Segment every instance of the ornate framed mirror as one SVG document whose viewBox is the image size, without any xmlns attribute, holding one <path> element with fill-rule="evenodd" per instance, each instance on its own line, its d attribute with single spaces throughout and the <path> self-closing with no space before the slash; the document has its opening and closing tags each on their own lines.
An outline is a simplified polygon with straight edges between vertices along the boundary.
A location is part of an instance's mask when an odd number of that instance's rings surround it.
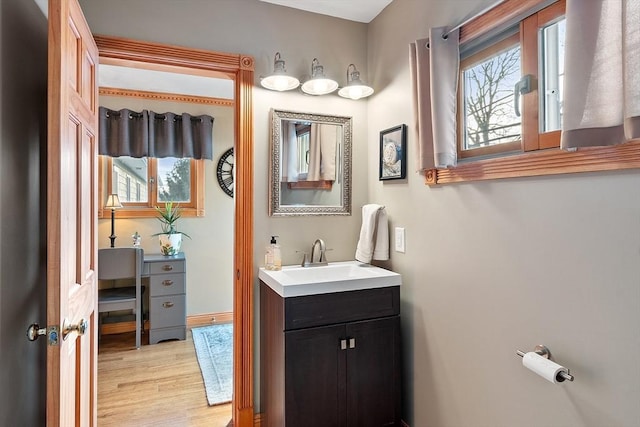
<svg viewBox="0 0 640 427">
<path fill-rule="evenodd" d="M 271 152 L 269 194 L 269 215 L 276 216 L 317 215 L 351 215 L 351 165 L 352 121 L 350 117 L 288 111 L 271 109 Z"/>
</svg>

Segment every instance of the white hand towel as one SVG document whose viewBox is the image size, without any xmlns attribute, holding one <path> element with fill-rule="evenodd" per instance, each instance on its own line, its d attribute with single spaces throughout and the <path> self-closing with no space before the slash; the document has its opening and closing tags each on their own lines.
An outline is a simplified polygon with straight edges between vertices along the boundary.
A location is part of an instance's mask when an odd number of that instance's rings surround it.
<svg viewBox="0 0 640 427">
<path fill-rule="evenodd" d="M 358 242 L 355 256 L 356 260 L 365 263 L 370 263 L 371 259 L 380 260 L 385 260 L 389 259 L 388 217 L 384 206 L 375 204 L 363 205 L 362 212 L 362 223 L 359 241 Z"/>
<path fill-rule="evenodd" d="M 389 235 L 388 218 L 387 213 L 385 207 L 382 207 L 378 212 L 377 224 L 376 231 L 376 237 L 374 250 L 373 257 L 374 260 L 389 260 Z"/>
</svg>

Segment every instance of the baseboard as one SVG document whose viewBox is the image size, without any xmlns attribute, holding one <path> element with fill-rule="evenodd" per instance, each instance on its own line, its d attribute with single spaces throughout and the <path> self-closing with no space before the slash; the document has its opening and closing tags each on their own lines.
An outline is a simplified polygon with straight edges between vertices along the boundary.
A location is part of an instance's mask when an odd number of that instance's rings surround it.
<svg viewBox="0 0 640 427">
<path fill-rule="evenodd" d="M 209 313 L 187 316 L 187 327 L 189 328 L 214 324 L 225 323 L 229 323 L 233 321 L 233 312 L 221 312 L 217 313 Z"/>
<path fill-rule="evenodd" d="M 261 427 L 261 413 L 259 413 L 254 415 L 254 427 Z M 401 420 L 401 427 L 409 427 L 409 425 L 403 420 Z"/>
<path fill-rule="evenodd" d="M 233 321 L 233 312 L 220 312 L 218 313 L 209 313 L 187 316 L 187 327 L 189 328 L 221 323 L 229 323 Z M 103 323 L 101 329 L 103 335 L 126 333 L 127 332 L 135 332 L 135 321 L 122 321 L 124 322 Z M 148 331 L 150 328 L 150 323 L 148 320 L 144 322 L 144 329 Z"/>
</svg>

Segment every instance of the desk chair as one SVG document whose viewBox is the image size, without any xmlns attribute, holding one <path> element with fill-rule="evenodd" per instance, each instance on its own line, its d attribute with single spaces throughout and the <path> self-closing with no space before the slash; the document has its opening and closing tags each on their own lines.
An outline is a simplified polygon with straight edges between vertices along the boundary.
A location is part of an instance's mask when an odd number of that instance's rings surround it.
<svg viewBox="0 0 640 427">
<path fill-rule="evenodd" d="M 141 277 L 143 268 L 143 248 L 107 248 L 98 250 L 98 280 L 113 280 L 131 278 L 135 278 L 135 286 L 106 288 L 98 291 L 99 340 L 101 334 L 102 318 L 100 314 L 105 312 L 131 309 L 134 313 L 136 325 L 136 348 L 140 348 L 141 339 L 142 297 Z"/>
</svg>

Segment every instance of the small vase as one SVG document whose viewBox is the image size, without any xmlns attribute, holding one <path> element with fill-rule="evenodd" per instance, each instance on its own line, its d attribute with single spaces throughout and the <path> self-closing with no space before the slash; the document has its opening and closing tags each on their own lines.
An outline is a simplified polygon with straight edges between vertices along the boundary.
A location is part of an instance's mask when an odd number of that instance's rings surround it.
<svg viewBox="0 0 640 427">
<path fill-rule="evenodd" d="M 178 254 L 180 250 L 182 239 L 182 234 L 176 233 L 178 234 L 165 234 L 159 235 L 160 247 L 161 254 L 167 256 L 174 256 Z"/>
</svg>

